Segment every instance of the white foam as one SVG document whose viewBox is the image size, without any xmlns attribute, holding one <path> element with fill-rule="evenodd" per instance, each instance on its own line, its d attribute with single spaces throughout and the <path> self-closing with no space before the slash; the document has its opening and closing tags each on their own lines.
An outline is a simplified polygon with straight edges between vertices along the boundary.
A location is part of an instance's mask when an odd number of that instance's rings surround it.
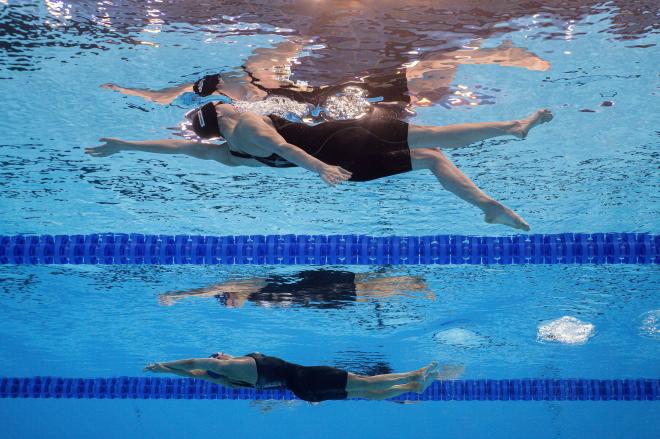
<svg viewBox="0 0 660 439">
<path fill-rule="evenodd" d="M 340 95 L 330 96 L 325 102 L 323 106 L 324 113 L 330 118 L 334 120 L 358 119 L 363 116 L 366 115 L 371 105 L 366 96 L 366 92 L 361 88 L 354 86 L 347 86 Z"/>
<path fill-rule="evenodd" d="M 660 309 L 655 309 L 642 314 L 639 318 L 639 334 L 644 337 L 653 339 L 660 340 L 660 329 L 659 325 L 660 321 Z"/>
<path fill-rule="evenodd" d="M 251 102 L 245 101 L 235 101 L 233 104 L 236 109 L 241 112 L 248 111 L 263 115 L 267 115 L 271 114 L 286 118 L 292 115 L 300 119 L 307 115 L 310 109 L 308 105 L 285 97 L 277 96 L 272 96 L 263 100 Z"/>
<path fill-rule="evenodd" d="M 574 317 L 569 316 L 565 316 L 558 319 L 539 325 L 537 332 L 537 340 L 545 342 L 556 342 L 566 344 L 582 344 L 587 342 L 595 333 L 595 326 L 590 323 L 582 321 Z"/>
</svg>

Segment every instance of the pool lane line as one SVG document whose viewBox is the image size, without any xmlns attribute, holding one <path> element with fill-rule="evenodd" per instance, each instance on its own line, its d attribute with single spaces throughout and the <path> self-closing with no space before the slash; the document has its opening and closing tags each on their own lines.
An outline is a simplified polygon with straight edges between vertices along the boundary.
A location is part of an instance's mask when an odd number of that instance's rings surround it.
<svg viewBox="0 0 660 439">
<path fill-rule="evenodd" d="M 38 377 L 0 377 L 0 398 L 122 399 L 210 399 L 233 400 L 293 400 L 297 399 L 290 391 L 280 388 L 273 389 L 227 388 L 206 381 L 187 378 L 134 377 L 84 378 Z M 395 401 L 604 401 L 660 401 L 660 379 L 637 378 L 633 379 L 497 379 L 435 381 L 423 394 L 407 393 L 391 399 Z"/>
<path fill-rule="evenodd" d="M 465 265 L 518 264 L 527 265 L 552 264 L 660 264 L 660 235 L 645 233 L 616 233 L 574 233 L 497 236 L 441 235 L 407 236 L 329 235 L 232 235 L 226 236 L 113 233 L 59 235 L 0 235 L 0 264 L 89 264 L 96 265 L 155 264 L 160 265 L 181 264 L 323 265 Z"/>
</svg>

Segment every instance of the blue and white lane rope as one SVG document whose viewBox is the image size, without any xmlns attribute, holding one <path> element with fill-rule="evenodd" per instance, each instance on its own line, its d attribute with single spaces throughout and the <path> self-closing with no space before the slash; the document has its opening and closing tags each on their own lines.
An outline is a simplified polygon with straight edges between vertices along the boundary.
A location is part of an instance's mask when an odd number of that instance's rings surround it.
<svg viewBox="0 0 660 439">
<path fill-rule="evenodd" d="M 212 399 L 235 400 L 293 400 L 297 399 L 290 391 L 283 389 L 226 388 L 206 381 L 187 378 L 133 377 L 87 378 L 34 377 L 2 377 L 0 381 L 0 398 L 65 398 L 88 399 Z M 622 380 L 592 379 L 521 379 L 436 381 L 422 394 L 408 393 L 391 399 L 397 401 L 446 401 L 450 400 L 487 401 L 660 401 L 660 379 L 639 379 Z"/>
<path fill-rule="evenodd" d="M 256 235 L 234 236 L 156 235 L 114 233 L 78 235 L 0 235 L 0 264 L 248 264 L 347 265 L 496 264 L 660 264 L 660 235 L 645 233 L 570 233 L 503 236 L 499 237 L 454 235 L 398 236 L 377 237 L 362 235 Z"/>
</svg>

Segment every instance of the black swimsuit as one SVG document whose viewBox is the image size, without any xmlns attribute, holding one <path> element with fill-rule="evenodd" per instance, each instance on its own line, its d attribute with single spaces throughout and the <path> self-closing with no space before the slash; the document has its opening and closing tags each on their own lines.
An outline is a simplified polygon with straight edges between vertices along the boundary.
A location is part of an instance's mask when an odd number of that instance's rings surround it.
<svg viewBox="0 0 660 439">
<path fill-rule="evenodd" d="M 252 353 L 245 355 L 254 359 L 257 367 L 257 382 L 255 387 L 248 383 L 229 381 L 233 384 L 243 387 L 269 388 L 278 387 L 285 387 L 291 390 L 298 398 L 311 402 L 318 402 L 326 400 L 339 400 L 347 398 L 346 388 L 348 377 L 348 372 L 336 368 L 325 366 L 303 366 L 288 362 L 276 357 L 268 356 L 257 353 Z M 208 375 L 214 378 L 222 378 L 226 380 L 223 376 L 211 371 L 207 371 Z"/>
<path fill-rule="evenodd" d="M 294 145 L 326 164 L 342 167 L 352 173 L 351 181 L 367 181 L 411 171 L 412 167 L 408 142 L 408 124 L 400 120 L 368 116 L 356 120 L 334 121 L 313 125 L 292 122 L 274 115 L 269 116 L 278 133 L 289 143 Z M 252 158 L 272 167 L 290 167 L 294 165 L 275 154 L 267 157 L 259 157 L 234 151 L 229 151 L 234 155 L 244 158 Z"/>
<path fill-rule="evenodd" d="M 294 278 L 278 275 L 269 276 L 264 287 L 248 296 L 248 300 L 256 305 L 267 306 L 278 304 L 285 306 L 298 306 L 325 309 L 339 309 L 355 302 L 357 298 L 356 294 L 355 273 L 336 270 L 305 270 L 296 274 Z"/>
<path fill-rule="evenodd" d="M 315 158 L 329 165 L 339 166 L 352 173 L 350 181 L 367 181 L 411 171 L 412 167 L 408 142 L 408 123 L 399 120 L 369 115 L 357 120 L 334 121 L 311 125 L 292 122 L 274 115 L 269 115 L 275 129 L 287 142 L 298 147 Z M 209 103 L 189 113 L 193 129 L 200 138 L 222 137 L 219 127 L 216 110 L 213 103 Z M 242 158 L 253 159 L 272 167 L 291 167 L 295 165 L 275 154 L 265 157 L 256 156 L 242 152 L 230 150 L 232 155 Z"/>
</svg>

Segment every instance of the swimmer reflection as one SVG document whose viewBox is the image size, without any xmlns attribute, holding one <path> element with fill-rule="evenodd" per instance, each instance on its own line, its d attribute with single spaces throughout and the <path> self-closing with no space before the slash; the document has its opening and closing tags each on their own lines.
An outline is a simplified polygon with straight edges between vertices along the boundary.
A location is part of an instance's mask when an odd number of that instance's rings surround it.
<svg viewBox="0 0 660 439">
<path fill-rule="evenodd" d="M 549 69 L 550 64 L 525 48 L 515 47 L 508 41 L 495 48 L 480 48 L 478 40 L 459 50 L 430 53 L 417 60 L 386 73 L 368 72 L 358 77 L 347 76 L 334 84 L 312 87 L 306 81 L 292 80 L 291 75 L 291 65 L 304 49 L 304 44 L 293 40 L 280 43 L 271 48 L 260 48 L 241 66 L 241 70 L 208 75 L 196 81 L 158 90 L 130 88 L 108 83 L 101 86 L 129 95 L 138 96 L 162 104 L 169 104 L 183 94 L 192 92 L 201 97 L 221 96 L 233 101 L 257 101 L 272 96 L 280 96 L 318 108 L 326 119 L 338 119 L 333 109 L 333 99 L 353 88 L 375 103 L 363 101 L 391 117 L 402 118 L 413 114 L 411 106 L 428 106 L 446 99 L 452 92 L 450 87 L 459 66 L 465 64 L 475 65 L 488 64 L 542 71 Z M 362 116 L 366 112 L 362 109 L 351 116 Z"/>
<path fill-rule="evenodd" d="M 310 402 L 319 402 L 327 400 L 341 400 L 349 398 L 360 398 L 378 400 L 390 398 L 409 392 L 422 393 L 436 380 L 444 380 L 455 379 L 463 373 L 463 366 L 441 366 L 435 361 L 425 367 L 409 372 L 368 376 L 355 374 L 338 368 L 327 366 L 304 366 L 288 362 L 279 358 L 256 353 L 235 357 L 222 353 L 217 353 L 208 358 L 198 358 L 150 364 L 143 371 L 155 373 L 166 373 L 209 381 L 223 386 L 237 388 L 245 387 L 254 388 L 288 388 L 300 399 Z"/>
<path fill-rule="evenodd" d="M 388 276 L 372 273 L 357 273 L 335 270 L 304 270 L 292 276 L 274 275 L 268 277 L 226 281 L 208 287 L 184 291 L 178 291 L 161 294 L 158 299 L 161 305 L 170 306 L 188 297 L 213 298 L 228 308 L 241 308 L 247 301 L 257 306 L 270 307 L 274 305 L 284 307 L 304 307 L 326 309 L 341 309 L 354 303 L 376 299 L 406 296 L 407 297 L 422 297 L 429 300 L 435 300 L 435 296 L 420 277 L 412 276 Z"/>
</svg>

